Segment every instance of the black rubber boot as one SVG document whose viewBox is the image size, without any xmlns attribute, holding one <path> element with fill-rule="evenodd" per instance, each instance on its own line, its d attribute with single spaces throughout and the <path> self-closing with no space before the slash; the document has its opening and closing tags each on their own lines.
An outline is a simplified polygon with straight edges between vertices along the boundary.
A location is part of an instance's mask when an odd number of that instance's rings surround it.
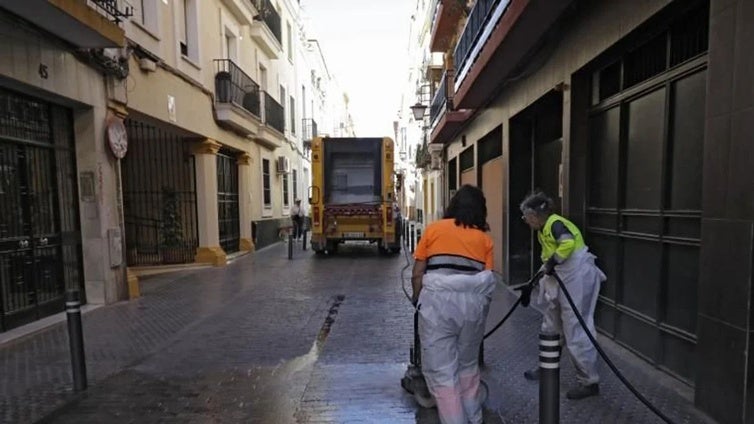
<svg viewBox="0 0 754 424">
<path fill-rule="evenodd" d="M 531 369 L 524 372 L 524 375 L 525 379 L 532 381 L 539 381 L 540 371 L 539 367 L 536 367 Z"/>
<path fill-rule="evenodd" d="M 599 395 L 599 385 L 596 383 L 588 385 L 580 385 L 570 390 L 566 394 L 566 398 L 573 400 L 577 400 L 589 397 Z"/>
</svg>

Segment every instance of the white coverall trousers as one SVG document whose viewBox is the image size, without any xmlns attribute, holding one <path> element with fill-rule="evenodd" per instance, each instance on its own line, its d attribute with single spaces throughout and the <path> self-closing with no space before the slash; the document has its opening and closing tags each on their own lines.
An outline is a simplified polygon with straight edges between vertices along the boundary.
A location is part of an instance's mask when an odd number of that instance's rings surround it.
<svg viewBox="0 0 754 424">
<path fill-rule="evenodd" d="M 419 298 L 419 334 L 421 342 L 422 370 L 430 392 L 436 400 L 440 419 L 443 424 L 482 424 L 482 412 L 478 355 L 483 336 L 492 293 L 496 283 L 493 273 L 488 271 L 471 274 L 454 273 L 444 270 L 429 271 L 423 278 L 423 286 Z"/>
<path fill-rule="evenodd" d="M 543 333 L 559 333 L 564 337 L 566 346 L 576 370 L 578 382 L 582 385 L 588 385 L 600 382 L 597 370 L 597 352 L 579 322 L 565 295 L 560 290 L 557 282 L 553 276 L 545 276 L 540 282 L 539 287 L 538 302 L 543 314 L 541 329 Z M 562 280 L 592 335 L 597 336 L 594 321 L 594 314 L 601 284 L 607 277 L 595 264 L 595 258 L 586 247 L 574 252 L 561 264 L 555 266 L 555 271 Z"/>
</svg>

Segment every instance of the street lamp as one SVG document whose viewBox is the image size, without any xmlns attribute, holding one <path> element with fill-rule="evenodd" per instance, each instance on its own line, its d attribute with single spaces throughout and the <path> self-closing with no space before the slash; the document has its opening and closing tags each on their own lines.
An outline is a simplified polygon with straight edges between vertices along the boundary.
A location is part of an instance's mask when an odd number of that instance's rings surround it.
<svg viewBox="0 0 754 424">
<path fill-rule="evenodd" d="M 416 121 L 422 120 L 424 116 L 425 111 L 428 107 L 418 102 L 416 104 L 410 107 L 411 110 Z"/>
</svg>

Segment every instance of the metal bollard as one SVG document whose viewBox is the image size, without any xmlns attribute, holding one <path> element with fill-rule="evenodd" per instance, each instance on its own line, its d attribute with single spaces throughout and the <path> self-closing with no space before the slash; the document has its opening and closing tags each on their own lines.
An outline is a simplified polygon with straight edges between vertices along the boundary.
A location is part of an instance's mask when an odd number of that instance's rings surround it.
<svg viewBox="0 0 754 424">
<path fill-rule="evenodd" d="M 293 250 L 294 238 L 293 234 L 289 234 L 288 243 L 288 259 L 292 259 L 293 255 Z"/>
<path fill-rule="evenodd" d="M 559 388 L 560 384 L 559 363 L 561 353 L 560 340 L 560 334 L 539 333 L 539 369 L 540 373 L 539 380 L 539 424 L 559 424 Z"/>
<path fill-rule="evenodd" d="M 87 386 L 87 378 L 83 336 L 80 305 L 81 305 L 79 290 L 74 289 L 66 290 L 66 312 L 69 338 L 69 342 L 74 388 L 75 392 L 86 390 Z"/>
<path fill-rule="evenodd" d="M 410 252 L 414 254 L 415 246 L 415 224 L 411 223 L 413 224 L 410 224 Z"/>
<path fill-rule="evenodd" d="M 302 236 L 302 250 L 306 251 L 307 249 L 307 234 L 308 230 L 305 228 L 304 228 Z"/>
</svg>

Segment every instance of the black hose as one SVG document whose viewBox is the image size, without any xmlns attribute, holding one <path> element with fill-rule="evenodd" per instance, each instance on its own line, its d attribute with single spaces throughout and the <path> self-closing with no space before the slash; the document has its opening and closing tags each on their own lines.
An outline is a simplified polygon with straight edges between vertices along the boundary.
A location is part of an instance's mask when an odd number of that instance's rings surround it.
<svg viewBox="0 0 754 424">
<path fill-rule="evenodd" d="M 555 272 L 551 275 L 555 278 L 573 310 L 579 322 L 590 340 L 602 358 L 608 365 L 613 372 L 621 381 L 636 397 L 641 402 L 666 423 L 673 424 L 672 420 L 664 414 L 640 393 L 634 387 L 623 375 L 609 358 L 590 331 L 587 326 L 584 320 L 560 277 Z"/>
<path fill-rule="evenodd" d="M 521 298 L 519 297 L 514 304 L 507 313 L 497 325 L 484 335 L 483 340 L 486 339 L 505 323 L 510 316 L 511 316 L 515 309 L 519 306 L 521 302 Z"/>
</svg>

